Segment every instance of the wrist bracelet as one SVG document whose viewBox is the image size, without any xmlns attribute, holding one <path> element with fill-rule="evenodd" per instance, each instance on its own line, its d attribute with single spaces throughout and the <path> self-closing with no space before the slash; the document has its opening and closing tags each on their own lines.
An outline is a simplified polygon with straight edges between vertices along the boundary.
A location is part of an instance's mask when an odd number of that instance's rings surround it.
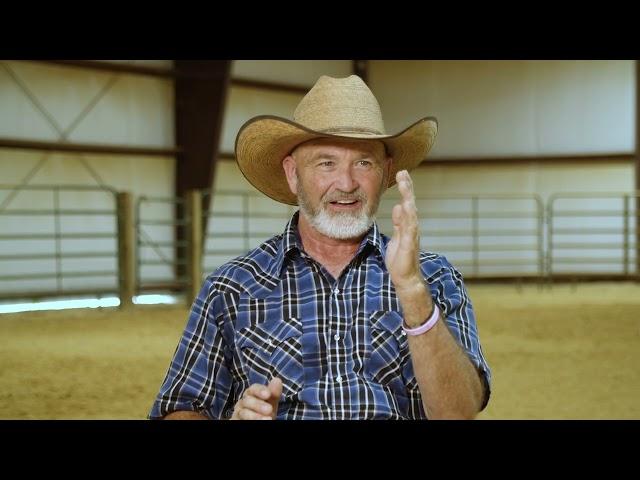
<svg viewBox="0 0 640 480">
<path fill-rule="evenodd" d="M 440 311 L 436 303 L 434 301 L 433 306 L 434 306 L 432 314 L 426 322 L 418 327 L 411 329 L 407 328 L 406 324 L 403 319 L 402 329 L 409 335 L 414 336 L 422 334 L 430 330 L 436 323 L 440 316 Z"/>
</svg>

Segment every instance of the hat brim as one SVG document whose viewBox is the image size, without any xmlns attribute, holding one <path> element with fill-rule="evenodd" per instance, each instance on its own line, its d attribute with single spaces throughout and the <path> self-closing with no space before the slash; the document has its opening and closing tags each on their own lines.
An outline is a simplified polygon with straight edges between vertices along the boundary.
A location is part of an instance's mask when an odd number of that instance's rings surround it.
<svg viewBox="0 0 640 480">
<path fill-rule="evenodd" d="M 259 116 L 251 119 L 242 126 L 236 138 L 235 149 L 236 160 L 243 175 L 254 187 L 269 197 L 279 202 L 291 205 L 297 205 L 297 197 L 291 191 L 287 182 L 282 163 L 283 159 L 293 151 L 300 144 L 316 138 L 332 138 L 382 141 L 386 146 L 388 153 L 393 159 L 389 186 L 394 186 L 396 173 L 401 170 L 412 170 L 425 159 L 433 144 L 437 133 L 437 120 L 433 117 L 422 118 L 401 132 L 395 135 L 343 134 L 330 134 L 314 131 L 287 119 L 275 116 Z"/>
</svg>

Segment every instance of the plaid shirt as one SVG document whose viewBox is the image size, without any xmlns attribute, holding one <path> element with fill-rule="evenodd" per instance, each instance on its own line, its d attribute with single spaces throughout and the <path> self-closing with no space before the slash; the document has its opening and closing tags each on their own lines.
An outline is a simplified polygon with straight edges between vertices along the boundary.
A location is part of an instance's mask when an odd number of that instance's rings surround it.
<svg viewBox="0 0 640 480">
<path fill-rule="evenodd" d="M 274 375 L 283 379 L 283 390 L 277 413 L 277 419 L 426 419 L 411 361 L 407 338 L 402 328 L 402 311 L 384 261 L 388 239 L 374 224 L 363 240 L 356 255 L 337 279 L 304 252 L 297 229 L 298 213 L 294 213 L 283 234 L 275 236 L 247 254 L 220 267 L 208 277 L 194 302 L 185 330 L 148 418 L 158 418 L 176 410 L 198 411 L 213 419 L 230 418 L 236 402 L 252 383 L 267 384 Z M 483 409 L 489 398 L 490 370 L 481 351 L 473 309 L 460 274 L 442 255 L 420 252 L 420 260 L 423 274 L 452 334 L 484 377 L 486 392 Z"/>
</svg>

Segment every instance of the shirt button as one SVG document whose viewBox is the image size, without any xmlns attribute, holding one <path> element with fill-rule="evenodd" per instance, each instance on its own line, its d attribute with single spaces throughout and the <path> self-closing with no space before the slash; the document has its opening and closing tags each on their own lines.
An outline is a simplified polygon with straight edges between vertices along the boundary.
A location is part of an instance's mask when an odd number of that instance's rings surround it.
<svg viewBox="0 0 640 480">
<path fill-rule="evenodd" d="M 338 383 L 342 381 L 342 377 L 340 376 L 339 376 L 335 379 L 337 383 L 338 381 Z"/>
<path fill-rule="evenodd" d="M 340 335 L 336 334 L 335 336 L 334 334 L 334 340 L 338 341 L 339 339 L 340 341 Z"/>
<path fill-rule="evenodd" d="M 406 336 L 406 333 L 403 329 L 401 332 L 401 336 Z"/>
<path fill-rule="evenodd" d="M 336 295 L 340 293 L 340 291 L 337 287 L 336 289 L 334 289 L 333 293 Z"/>
</svg>

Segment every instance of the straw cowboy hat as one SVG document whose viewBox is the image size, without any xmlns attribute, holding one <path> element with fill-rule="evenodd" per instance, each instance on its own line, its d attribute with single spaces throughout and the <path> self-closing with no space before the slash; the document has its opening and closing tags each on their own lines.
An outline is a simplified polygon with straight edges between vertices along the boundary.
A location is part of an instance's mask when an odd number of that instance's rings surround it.
<svg viewBox="0 0 640 480">
<path fill-rule="evenodd" d="M 337 138 L 379 140 L 385 144 L 389 155 L 393 157 L 390 186 L 395 184 L 395 172 L 405 169 L 411 170 L 424 160 L 433 144 L 437 131 L 437 120 L 432 117 L 422 118 L 398 134 L 392 135 L 386 134 L 379 104 L 371 91 L 360 77 L 353 75 L 346 78 L 336 78 L 321 76 L 313 87 L 299 103 L 294 113 L 293 121 L 280 117 L 265 115 L 255 117 L 246 122 L 239 131 L 235 143 L 235 152 L 238 165 L 243 174 L 251 184 L 263 193 L 276 201 L 297 206 L 297 198 L 289 189 L 282 163 L 283 159 L 302 143 L 318 138 Z"/>
</svg>

